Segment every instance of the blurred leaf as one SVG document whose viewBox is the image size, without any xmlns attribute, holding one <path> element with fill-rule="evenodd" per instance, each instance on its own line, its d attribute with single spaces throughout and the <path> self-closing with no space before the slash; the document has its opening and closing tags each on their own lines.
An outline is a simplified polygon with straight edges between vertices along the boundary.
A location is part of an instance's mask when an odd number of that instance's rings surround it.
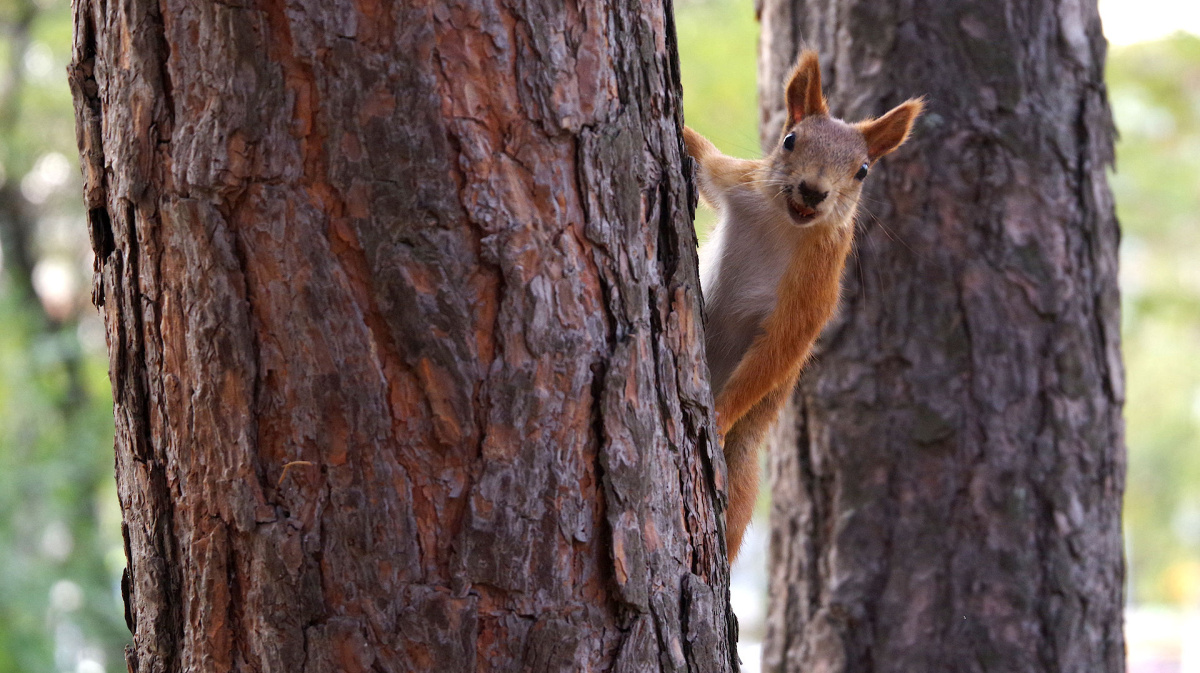
<svg viewBox="0 0 1200 673">
<path fill-rule="evenodd" d="M 1127 438 L 1129 462 L 1125 514 L 1134 602 L 1181 603 L 1192 599 L 1184 571 L 1200 564 L 1200 518 L 1186 515 L 1200 504 L 1200 359 L 1195 356 L 1200 344 L 1200 241 L 1200 37 L 1180 34 L 1168 39 L 1116 49 L 1110 55 L 1108 73 L 1110 95 L 1121 138 L 1117 146 L 1117 167 L 1111 181 L 1124 236 L 1122 247 L 1123 332 L 1127 377 Z"/>
</svg>

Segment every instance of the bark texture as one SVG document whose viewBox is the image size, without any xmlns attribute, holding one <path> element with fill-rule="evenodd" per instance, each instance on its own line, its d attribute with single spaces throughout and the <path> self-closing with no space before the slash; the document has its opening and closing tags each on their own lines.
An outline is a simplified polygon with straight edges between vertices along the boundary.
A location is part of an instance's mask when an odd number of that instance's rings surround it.
<svg viewBox="0 0 1200 673">
<path fill-rule="evenodd" d="M 820 51 L 833 113 L 851 120 L 881 113 L 909 96 L 926 94 L 930 104 L 907 145 L 872 171 L 861 211 L 856 256 L 846 273 L 843 310 L 827 329 L 773 446 L 772 577 L 765 671 L 1115 672 L 1123 670 L 1121 504 L 1124 471 L 1117 251 L 1119 233 L 1106 180 L 1113 132 L 1103 79 L 1105 46 L 1094 0 L 998 0 L 993 2 L 925 0 L 761 0 L 763 132 L 773 139 L 782 109 L 778 86 L 803 40 Z"/>
<path fill-rule="evenodd" d="M 242 3 L 76 0 L 73 83 L 96 269 L 94 294 L 107 322 L 117 426 L 116 464 L 129 564 L 125 588 L 134 645 L 128 654 L 131 671 L 725 671 L 734 666 L 719 508 L 722 475 L 702 347 L 689 183 L 684 179 L 679 84 L 670 3 L 485 0 L 438 3 L 264 0 Z"/>
</svg>

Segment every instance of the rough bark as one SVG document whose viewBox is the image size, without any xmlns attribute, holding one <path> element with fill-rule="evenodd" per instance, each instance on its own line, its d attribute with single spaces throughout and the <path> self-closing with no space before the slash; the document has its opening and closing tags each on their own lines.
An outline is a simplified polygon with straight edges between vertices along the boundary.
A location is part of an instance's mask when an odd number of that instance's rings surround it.
<svg viewBox="0 0 1200 673">
<path fill-rule="evenodd" d="M 930 105 L 911 142 L 872 172 L 860 219 L 856 257 L 846 273 L 842 314 L 828 327 L 773 446 L 771 601 L 764 671 L 1114 672 L 1123 670 L 1121 504 L 1124 471 L 1117 259 L 1118 229 L 1106 180 L 1113 132 L 1103 79 L 1105 46 L 1094 1 L 762 0 L 761 70 L 764 134 L 776 133 L 780 82 L 802 39 L 820 50 L 833 113 L 852 119 L 878 114 L 911 95 L 928 94 Z"/>
<path fill-rule="evenodd" d="M 247 4 L 76 0 L 73 86 L 96 269 L 94 293 L 107 325 L 117 425 L 116 465 L 129 564 L 126 584 L 132 671 L 726 671 L 734 664 L 718 508 L 721 475 L 702 350 L 689 186 L 682 168 L 680 96 L 670 4 L 484 0 L 445 3 L 254 1 Z"/>
</svg>

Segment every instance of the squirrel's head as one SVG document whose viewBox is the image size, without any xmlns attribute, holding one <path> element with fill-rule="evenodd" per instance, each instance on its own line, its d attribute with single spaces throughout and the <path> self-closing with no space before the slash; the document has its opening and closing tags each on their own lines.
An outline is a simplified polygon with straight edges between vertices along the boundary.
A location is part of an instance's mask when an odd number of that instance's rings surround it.
<svg viewBox="0 0 1200 673">
<path fill-rule="evenodd" d="M 910 99 L 878 118 L 866 120 L 853 124 L 831 117 L 822 92 L 818 59 L 815 51 L 807 50 L 801 54 L 785 88 L 787 115 L 778 145 L 765 159 L 766 174 L 758 186 L 774 203 L 788 212 L 792 222 L 799 226 L 809 226 L 823 221 L 846 222 L 852 215 L 861 194 L 862 184 L 875 162 L 904 143 L 916 118 L 924 107 L 921 99 Z"/>
</svg>

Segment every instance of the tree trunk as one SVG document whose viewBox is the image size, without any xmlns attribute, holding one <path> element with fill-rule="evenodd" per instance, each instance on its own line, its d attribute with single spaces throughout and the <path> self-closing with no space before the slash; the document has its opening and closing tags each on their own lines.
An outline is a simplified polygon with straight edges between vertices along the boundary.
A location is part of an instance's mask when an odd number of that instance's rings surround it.
<svg viewBox="0 0 1200 673">
<path fill-rule="evenodd" d="M 132 671 L 428 671 L 730 670 L 733 647 L 717 502 L 721 478 L 702 346 L 689 187 L 682 168 L 680 93 L 670 4 L 487 1 L 434 3 L 252 1 L 248 4 L 75 0 L 75 59 L 71 70 L 97 271 L 94 292 L 107 324 L 117 425 L 116 465 L 129 564 L 126 585 Z"/>
<path fill-rule="evenodd" d="M 1124 470 L 1117 253 L 1119 233 L 1106 180 L 1113 132 L 1103 79 L 1105 49 L 1095 1 L 893 2 L 763 0 L 761 68 L 764 133 L 775 134 L 782 107 L 778 88 L 803 39 L 820 50 L 834 113 L 852 119 L 881 113 L 912 94 L 930 97 L 912 141 L 872 172 L 860 219 L 856 259 L 847 270 L 841 316 L 829 326 L 774 442 L 770 625 L 763 669 L 770 671 L 1114 672 L 1123 670 L 1121 504 Z"/>
</svg>

